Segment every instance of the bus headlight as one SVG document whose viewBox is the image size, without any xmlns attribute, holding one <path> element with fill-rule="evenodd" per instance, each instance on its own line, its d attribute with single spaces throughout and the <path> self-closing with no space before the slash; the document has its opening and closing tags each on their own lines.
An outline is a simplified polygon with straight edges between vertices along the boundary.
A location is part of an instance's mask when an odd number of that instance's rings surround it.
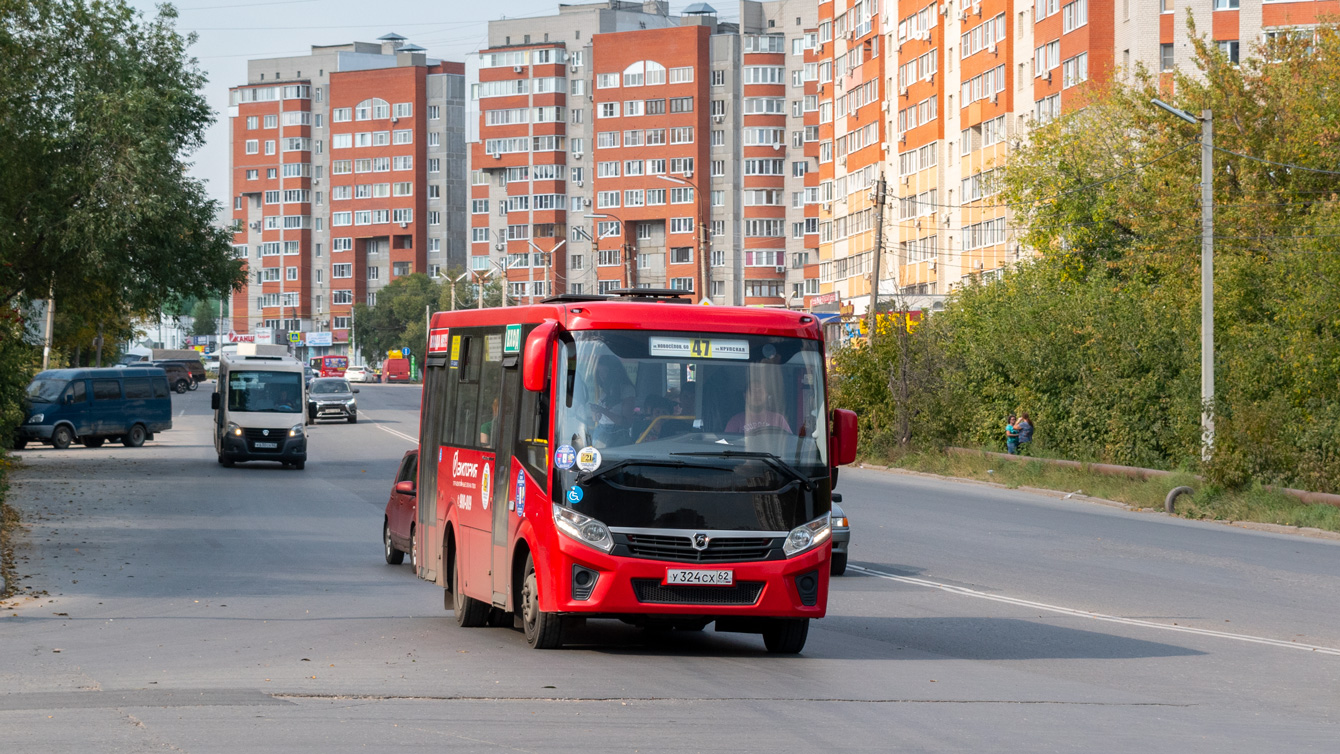
<svg viewBox="0 0 1340 754">
<path fill-rule="evenodd" d="M 822 517 L 797 527 L 789 533 L 783 545 L 784 554 L 789 558 L 812 549 L 830 538 L 831 532 L 830 514 L 826 513 Z"/>
<path fill-rule="evenodd" d="M 609 553 L 614 545 L 611 534 L 605 524 L 593 518 L 554 503 L 553 508 L 553 518 L 558 529 L 571 538 L 586 545 Z"/>
<path fill-rule="evenodd" d="M 301 437 L 304 433 L 304 429 L 302 424 L 298 424 L 291 427 L 289 431 L 289 437 Z"/>
<path fill-rule="evenodd" d="M 243 435 L 243 429 L 238 425 L 234 423 L 228 423 L 226 427 L 226 433 L 235 436 L 239 437 Z"/>
</svg>

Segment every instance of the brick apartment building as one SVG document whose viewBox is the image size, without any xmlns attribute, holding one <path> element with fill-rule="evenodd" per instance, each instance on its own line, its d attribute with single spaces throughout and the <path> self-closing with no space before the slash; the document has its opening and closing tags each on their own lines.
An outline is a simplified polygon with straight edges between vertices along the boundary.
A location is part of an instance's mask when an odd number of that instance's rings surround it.
<svg viewBox="0 0 1340 754">
<path fill-rule="evenodd" d="M 435 60 L 397 35 L 386 35 L 380 42 L 314 47 L 308 56 L 249 61 L 248 84 L 232 88 L 229 117 L 232 139 L 232 184 L 235 255 L 247 260 L 248 284 L 232 296 L 230 329 L 243 334 L 270 327 L 277 339 L 288 333 L 330 333 L 331 346 L 308 346 L 306 355 L 348 352 L 353 303 L 374 302 L 378 290 L 396 278 L 415 272 L 434 273 L 465 264 L 464 64 Z"/>
<path fill-rule="evenodd" d="M 863 312 L 868 304 L 879 245 L 879 294 L 930 308 L 968 278 L 994 275 L 1026 254 L 998 197 L 997 171 L 1008 162 L 1009 143 L 1034 125 L 1082 107 L 1087 85 L 1138 65 L 1165 73 L 1191 59 L 1184 23 L 1189 12 L 1226 54 L 1235 59 L 1269 35 L 1306 33 L 1339 2 L 1249 2 L 1245 0 L 885 0 L 742 0 L 729 23 L 703 2 L 672 15 L 663 0 L 558 5 L 555 15 L 490 22 L 487 45 L 460 64 L 443 63 L 392 34 L 373 44 L 316 47 L 309 56 L 251 62 L 247 84 L 233 89 L 233 188 L 238 254 L 247 256 L 252 275 L 248 290 L 233 299 L 234 328 L 333 332 L 336 352 L 348 344 L 349 309 L 401 274 L 467 268 L 476 284 L 505 277 L 508 303 L 528 303 L 556 293 L 596 293 L 633 286 L 678 288 L 718 304 L 785 306 Z"/>
<path fill-rule="evenodd" d="M 817 247 L 817 217 L 804 199 L 807 179 L 814 186 L 817 129 L 806 130 L 806 66 L 815 67 L 803 44 L 803 30 L 815 26 L 817 7 L 812 3 L 742 1 L 738 23 L 720 22 L 714 8 L 700 2 L 671 17 L 664 1 L 606 2 L 559 6 L 557 15 L 490 22 L 487 47 L 466 60 L 470 84 L 471 268 L 477 279 L 506 274 L 510 301 L 531 302 L 551 293 L 597 293 L 628 286 L 677 288 L 719 304 L 802 305 L 805 266 Z"/>
</svg>

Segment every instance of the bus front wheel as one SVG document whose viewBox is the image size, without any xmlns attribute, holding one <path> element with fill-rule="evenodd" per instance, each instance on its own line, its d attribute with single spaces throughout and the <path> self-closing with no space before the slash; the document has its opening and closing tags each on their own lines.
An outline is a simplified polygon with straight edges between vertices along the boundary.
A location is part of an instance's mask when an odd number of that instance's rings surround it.
<svg viewBox="0 0 1340 754">
<path fill-rule="evenodd" d="M 452 587 L 453 609 L 459 626 L 471 628 L 476 627 L 482 627 L 486 625 L 491 606 L 464 594 L 461 585 L 461 568 L 459 551 L 455 555 L 452 573 Z"/>
<path fill-rule="evenodd" d="M 560 647 L 562 642 L 561 629 L 561 618 L 557 615 L 541 611 L 539 603 L 538 582 L 533 557 L 528 555 L 526 562 L 522 590 L 521 616 L 526 640 L 531 647 L 538 649 L 551 649 Z"/>
<path fill-rule="evenodd" d="M 769 627 L 763 631 L 763 639 L 768 652 L 778 654 L 798 654 L 803 648 L 807 639 L 809 619 L 805 618 L 797 619 L 775 619 Z"/>
</svg>

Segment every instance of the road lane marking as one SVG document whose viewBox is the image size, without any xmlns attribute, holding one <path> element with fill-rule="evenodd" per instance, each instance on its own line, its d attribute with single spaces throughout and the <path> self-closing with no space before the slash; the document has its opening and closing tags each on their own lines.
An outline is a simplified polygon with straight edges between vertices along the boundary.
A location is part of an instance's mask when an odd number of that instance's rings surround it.
<svg viewBox="0 0 1340 754">
<path fill-rule="evenodd" d="M 419 442 L 418 438 L 403 433 L 383 425 L 369 414 L 366 410 L 360 409 L 360 415 L 374 424 L 379 429 L 411 443 L 417 446 Z"/>
<path fill-rule="evenodd" d="M 1211 637 L 1340 656 L 1340 649 L 1193 627 L 1168 624 L 1087 611 L 989 593 L 913 577 L 900 576 L 860 566 L 848 564 L 849 570 L 887 580 L 944 591 L 949 593 L 1046 611 L 1070 616 L 1156 629 L 1207 636 Z"/>
</svg>

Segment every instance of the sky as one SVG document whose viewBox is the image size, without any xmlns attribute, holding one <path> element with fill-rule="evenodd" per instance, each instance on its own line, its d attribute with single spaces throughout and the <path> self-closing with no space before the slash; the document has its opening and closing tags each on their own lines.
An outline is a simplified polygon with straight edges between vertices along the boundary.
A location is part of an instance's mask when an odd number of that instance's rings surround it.
<svg viewBox="0 0 1340 754">
<path fill-rule="evenodd" d="M 216 121 L 208 132 L 206 145 L 192 156 L 192 174 L 206 182 L 210 195 L 226 207 L 231 206 L 228 182 L 228 129 L 226 119 L 229 87 L 244 84 L 248 59 L 304 54 L 314 45 L 342 44 L 352 41 L 374 42 L 385 33 L 396 32 L 427 49 L 429 56 L 458 61 L 486 44 L 488 20 L 552 15 L 556 13 L 560 0 L 438 0 L 432 3 L 421 0 L 294 0 L 184 0 L 176 5 L 179 13 L 178 28 L 182 33 L 194 32 L 199 38 L 190 50 L 209 79 L 203 93 L 216 114 Z M 155 14 L 158 3 L 153 0 L 127 0 L 131 6 L 149 15 Z M 736 2 L 716 2 L 724 20 L 734 15 Z M 687 2 L 671 2 L 671 13 L 676 14 Z M 562 0 L 573 5 L 584 0 Z"/>
</svg>

